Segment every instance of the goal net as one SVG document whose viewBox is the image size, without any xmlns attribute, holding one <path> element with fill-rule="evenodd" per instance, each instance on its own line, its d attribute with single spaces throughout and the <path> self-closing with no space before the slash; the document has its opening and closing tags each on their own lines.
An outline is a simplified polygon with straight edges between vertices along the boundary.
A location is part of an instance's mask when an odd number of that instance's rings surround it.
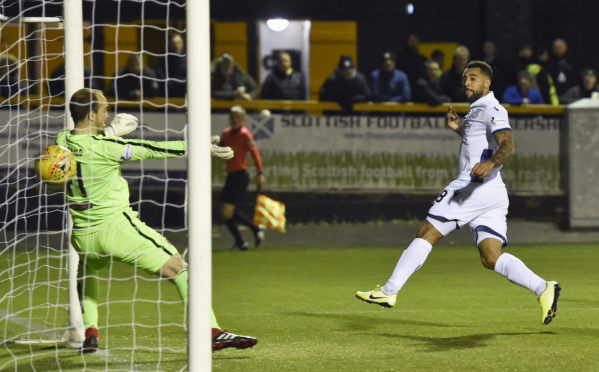
<svg viewBox="0 0 599 372">
<path fill-rule="evenodd" d="M 120 262 L 112 262 L 97 274 L 100 284 L 98 303 L 99 351 L 85 356 L 79 352 L 84 330 L 70 253 L 70 219 L 63 188 L 41 183 L 32 168 L 34 158 L 47 146 L 54 143 L 57 134 L 67 127 L 65 99 L 73 92 L 69 64 L 83 63 L 83 85 L 102 90 L 110 103 L 110 121 L 116 114 L 126 112 L 139 118 L 139 128 L 125 137 L 157 141 L 185 139 L 187 127 L 185 55 L 186 12 L 185 1 L 82 1 L 82 59 L 69 54 L 66 34 L 69 24 L 62 7 L 78 1 L 6 2 L 14 5 L 0 5 L 0 191 L 4 199 L 0 211 L 0 370 L 187 370 L 187 349 L 186 310 L 173 283 Z M 187 158 L 129 163 L 123 166 L 122 175 L 129 182 L 132 208 L 139 213 L 140 219 L 163 235 L 187 258 Z"/>
</svg>

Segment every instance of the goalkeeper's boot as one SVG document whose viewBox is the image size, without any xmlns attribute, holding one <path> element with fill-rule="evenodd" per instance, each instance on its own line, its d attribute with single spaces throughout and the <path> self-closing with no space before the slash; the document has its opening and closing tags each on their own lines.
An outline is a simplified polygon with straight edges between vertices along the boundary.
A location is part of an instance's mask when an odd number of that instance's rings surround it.
<svg viewBox="0 0 599 372">
<path fill-rule="evenodd" d="M 557 311 L 557 304 L 561 289 L 560 285 L 555 281 L 548 281 L 546 288 L 539 297 L 538 300 L 541 307 L 542 315 L 541 322 L 545 325 L 549 324 L 555 316 Z"/>
<path fill-rule="evenodd" d="M 376 286 L 374 290 L 362 292 L 363 291 L 356 291 L 356 297 L 361 300 L 368 303 L 375 304 L 388 308 L 390 308 L 394 306 L 396 302 L 396 294 L 388 295 L 383 292 L 382 291 L 380 286 Z"/>
<path fill-rule="evenodd" d="M 265 237 L 265 232 L 266 230 L 265 226 L 261 225 L 257 225 L 256 227 L 256 231 L 254 233 L 255 243 L 255 247 L 257 247 L 264 241 Z"/>
<path fill-rule="evenodd" d="M 88 327 L 85 332 L 85 339 L 82 346 L 80 350 L 83 353 L 93 353 L 97 351 L 98 347 L 99 332 L 98 332 L 97 328 L 93 327 Z"/>
<path fill-rule="evenodd" d="M 212 351 L 222 350 L 221 349 L 233 347 L 239 349 L 251 348 L 257 343 L 257 339 L 253 337 L 234 334 L 222 329 L 212 328 Z"/>
</svg>

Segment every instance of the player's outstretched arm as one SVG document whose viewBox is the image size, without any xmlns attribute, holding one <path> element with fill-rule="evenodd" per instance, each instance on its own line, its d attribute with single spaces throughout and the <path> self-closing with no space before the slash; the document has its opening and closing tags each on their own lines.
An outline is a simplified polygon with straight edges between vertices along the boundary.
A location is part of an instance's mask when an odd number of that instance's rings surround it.
<svg viewBox="0 0 599 372">
<path fill-rule="evenodd" d="M 458 115 L 451 105 L 446 114 L 446 126 L 461 136 L 462 136 L 462 132 L 461 121 Z"/>
<path fill-rule="evenodd" d="M 491 157 L 491 158 L 483 162 L 477 163 L 472 169 L 470 176 L 476 175 L 480 178 L 484 178 L 494 167 L 507 163 L 515 153 L 515 147 L 513 142 L 512 131 L 510 130 L 503 130 L 494 134 L 495 137 L 500 146 L 498 150 Z"/>
</svg>

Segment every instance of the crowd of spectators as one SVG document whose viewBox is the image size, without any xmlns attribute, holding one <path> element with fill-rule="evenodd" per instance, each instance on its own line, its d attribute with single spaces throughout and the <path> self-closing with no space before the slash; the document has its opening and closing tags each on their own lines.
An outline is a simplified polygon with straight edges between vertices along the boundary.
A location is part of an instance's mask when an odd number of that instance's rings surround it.
<svg viewBox="0 0 599 372">
<path fill-rule="evenodd" d="M 319 100 L 337 102 L 345 111 L 351 111 L 356 102 L 418 102 L 436 105 L 446 102 L 466 102 L 461 85 L 462 74 L 468 62 L 473 59 L 470 49 L 460 44 L 451 55 L 451 66 L 443 72 L 443 64 L 446 57 L 442 50 L 434 50 L 428 58 L 420 53 L 418 36 L 412 34 L 408 36 L 401 52 L 386 51 L 381 54 L 379 67 L 368 73 L 359 70 L 351 56 L 341 55 L 336 67 L 319 88 Z M 475 59 L 483 60 L 493 67 L 494 74 L 492 91 L 500 101 L 515 105 L 538 104 L 567 104 L 582 98 L 595 98 L 599 96 L 596 71 L 583 64 L 577 65 L 569 58 L 567 41 L 560 38 L 554 40 L 550 48 L 535 48 L 529 44 L 522 45 L 514 56 L 500 50 L 492 40 L 485 41 Z M 184 97 L 186 93 L 187 65 L 183 35 L 173 32 L 169 37 L 168 48 L 164 55 L 157 58 L 153 67 L 146 66 L 143 53 L 130 53 L 126 65 L 109 78 L 95 78 L 89 68 L 85 66 L 85 86 L 107 91 L 110 96 L 123 100 L 137 100 L 155 97 Z M 238 64 L 231 54 L 225 53 L 217 57 L 211 64 L 211 94 L 214 99 L 229 100 L 252 100 L 256 99 L 283 100 L 308 100 L 307 78 L 293 63 L 290 53 L 281 51 L 274 56 L 276 63 L 262 84 L 258 84 L 254 78 Z M 5 52 L 0 57 L 0 96 L 8 98 L 31 91 L 19 77 L 19 59 Z M 64 97 L 64 64 L 52 72 L 47 84 L 49 95 Z"/>
</svg>

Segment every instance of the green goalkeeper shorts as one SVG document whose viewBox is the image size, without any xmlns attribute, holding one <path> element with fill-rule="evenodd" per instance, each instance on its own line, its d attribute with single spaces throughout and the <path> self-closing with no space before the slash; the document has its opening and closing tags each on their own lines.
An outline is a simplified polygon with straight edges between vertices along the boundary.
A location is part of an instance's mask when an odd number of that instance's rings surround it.
<svg viewBox="0 0 599 372">
<path fill-rule="evenodd" d="M 162 266 L 174 255 L 178 254 L 177 249 L 164 237 L 137 218 L 137 213 L 129 209 L 115 216 L 112 221 L 93 228 L 79 229 L 73 229 L 71 241 L 74 247 L 79 253 L 86 266 L 100 269 L 109 265 L 112 260 L 125 262 L 153 273 L 157 273 Z"/>
</svg>

